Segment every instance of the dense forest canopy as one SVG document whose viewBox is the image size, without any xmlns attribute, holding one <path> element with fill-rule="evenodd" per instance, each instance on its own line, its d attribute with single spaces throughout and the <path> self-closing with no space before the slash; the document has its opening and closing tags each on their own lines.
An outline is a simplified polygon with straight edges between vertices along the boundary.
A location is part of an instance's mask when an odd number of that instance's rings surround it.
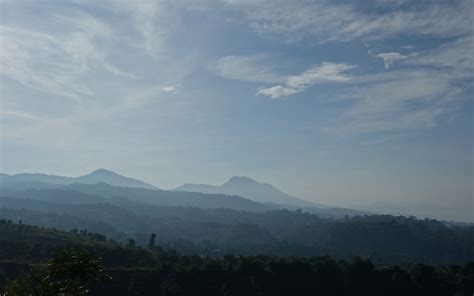
<svg viewBox="0 0 474 296">
<path fill-rule="evenodd" d="M 242 254 L 249 255 L 262 254 L 286 256 L 315 256 L 330 255 L 339 258 L 349 258 L 353 256 L 370 256 L 375 260 L 382 263 L 406 263 L 414 260 L 432 264 L 463 263 L 474 258 L 474 227 L 467 225 L 453 225 L 430 219 L 419 220 L 413 217 L 382 215 L 370 215 L 347 217 L 343 219 L 329 219 L 301 211 L 275 210 L 264 212 L 252 212 L 229 209 L 206 209 L 194 207 L 155 206 L 120 198 L 110 199 L 101 203 L 90 203 L 89 199 L 80 204 L 76 198 L 73 204 L 18 198 L 0 198 L 0 215 L 7 219 L 65 230 L 82 229 L 102 233 L 115 240 L 122 242 L 132 237 L 138 245 L 147 246 L 149 233 L 158 233 L 157 240 L 160 244 L 174 248 L 185 254 L 206 254 L 216 256 L 228 254 Z M 69 192 L 59 191 L 67 196 Z M 77 193 L 71 192 L 73 198 Z"/>
<path fill-rule="evenodd" d="M 183 256 L 171 249 L 166 250 L 154 242 L 156 234 L 150 234 L 147 248 L 136 246 L 131 238 L 124 244 L 106 240 L 104 235 L 83 230 L 67 232 L 4 220 L 0 220 L 0 290 L 10 295 L 21 295 L 25 291 L 38 295 L 50 295 L 61 292 L 69 291 L 70 295 L 81 295 L 85 293 L 92 295 L 275 295 L 386 295 L 471 295 L 474 290 L 474 262 L 457 265 L 433 266 L 417 263 L 390 266 L 377 264 L 369 258 L 354 257 L 348 260 L 336 260 L 329 257 L 306 257 L 244 256 L 226 255 L 221 257 L 201 256 Z"/>
</svg>

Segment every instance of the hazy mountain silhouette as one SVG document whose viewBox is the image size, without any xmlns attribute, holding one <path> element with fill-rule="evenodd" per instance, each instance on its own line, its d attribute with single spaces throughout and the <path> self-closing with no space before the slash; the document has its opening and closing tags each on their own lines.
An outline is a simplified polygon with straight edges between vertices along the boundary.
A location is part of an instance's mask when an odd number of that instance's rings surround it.
<svg viewBox="0 0 474 296">
<path fill-rule="evenodd" d="M 80 203 L 87 199 L 76 194 L 80 192 L 90 195 L 88 202 L 98 202 L 103 198 L 121 197 L 130 200 L 142 202 L 150 205 L 165 206 L 190 206 L 202 208 L 224 208 L 255 212 L 280 209 L 295 210 L 299 209 L 325 217 L 341 218 L 347 215 L 368 214 L 365 212 L 348 209 L 330 207 L 305 201 L 297 198 L 281 191 L 269 184 L 258 182 L 247 177 L 233 177 L 227 182 L 220 186 L 186 184 L 171 191 L 161 190 L 154 186 L 135 179 L 125 177 L 104 169 L 99 169 L 89 174 L 78 177 L 67 177 L 54 175 L 25 173 L 13 175 L 0 174 L 0 194 L 4 196 L 17 196 L 23 192 L 29 192 L 24 198 L 45 199 L 50 195 L 55 202 Z"/>
<path fill-rule="evenodd" d="M 106 183 L 110 185 L 125 187 L 130 187 L 152 189 L 158 189 L 157 187 L 139 180 L 127 177 L 122 176 L 110 171 L 103 169 L 98 169 L 87 175 L 82 176 L 75 178 L 75 183 L 96 184 L 94 183 L 102 182 Z"/>
<path fill-rule="evenodd" d="M 136 201 L 152 205 L 165 206 L 190 206 L 204 208 L 226 208 L 238 210 L 253 211 L 264 211 L 275 208 L 268 205 L 261 204 L 251 200 L 238 196 L 231 196 L 219 194 L 207 194 L 195 192 L 179 192 L 128 187 L 128 188 L 113 186 L 103 182 L 93 184 L 86 184 L 76 183 L 62 187 L 67 190 L 77 191 L 91 195 L 96 195 L 108 198 L 125 198 L 132 201 Z"/>
<path fill-rule="evenodd" d="M 86 175 L 75 177 L 68 177 L 35 173 L 34 174 L 28 173 L 23 173 L 14 175 L 0 174 L 0 186 L 5 187 L 11 186 L 12 183 L 19 185 L 23 184 L 27 187 L 44 188 L 45 184 L 58 185 L 65 185 L 77 183 L 92 184 L 103 182 L 115 186 L 139 188 L 158 189 L 157 187 L 139 180 L 119 175 L 111 171 L 104 169 L 98 169 Z"/>
<path fill-rule="evenodd" d="M 238 195 L 260 203 L 267 203 L 300 207 L 322 207 L 320 205 L 297 198 L 279 190 L 272 185 L 267 183 L 261 183 L 245 176 L 234 176 L 225 183 L 223 185 L 217 186 L 201 184 L 185 184 L 174 189 L 174 191 L 196 192 L 233 195 Z"/>
</svg>

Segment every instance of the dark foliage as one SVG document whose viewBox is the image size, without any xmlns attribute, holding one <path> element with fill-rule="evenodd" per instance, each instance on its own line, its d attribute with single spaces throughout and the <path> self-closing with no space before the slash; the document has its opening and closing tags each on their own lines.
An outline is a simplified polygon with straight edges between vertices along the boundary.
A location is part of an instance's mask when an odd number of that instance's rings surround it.
<svg viewBox="0 0 474 296">
<path fill-rule="evenodd" d="M 79 293 L 90 292 L 91 295 L 319 295 L 471 295 L 474 291 L 474 262 L 458 265 L 433 266 L 417 263 L 387 266 L 378 264 L 369 258 L 356 257 L 349 260 L 335 260 L 327 256 L 319 257 L 310 257 L 240 256 L 228 255 L 220 257 L 200 256 L 181 256 L 173 250 L 166 251 L 157 244 L 146 249 L 135 246 L 103 241 L 85 231 L 72 233 L 3 221 L 0 252 L 0 270 L 10 270 L 6 275 L 10 280 L 10 287 L 30 287 L 40 289 L 44 288 L 44 275 L 49 274 L 48 283 L 56 283 L 54 287 L 64 287 L 70 284 L 70 288 Z M 102 257 L 106 273 L 114 279 L 109 282 L 99 282 L 104 272 L 96 259 Z M 25 263 L 32 265 L 35 271 L 49 261 L 45 273 L 36 273 L 25 267 Z M 4 267 L 15 262 L 18 266 L 18 271 Z M 7 279 L 0 279 L 0 288 Z M 60 251 L 73 247 L 75 251 Z M 19 270 L 23 270 L 24 276 L 18 276 Z M 82 290 L 74 290 L 80 286 Z"/>
<path fill-rule="evenodd" d="M 320 256 L 329 255 L 336 258 L 350 258 L 354 256 L 371 257 L 376 263 L 399 264 L 415 261 L 427 264 L 461 264 L 474 259 L 474 227 L 468 225 L 462 226 L 450 225 L 429 219 L 420 220 L 413 217 L 382 215 L 355 216 L 337 220 L 320 218 L 316 215 L 298 211 L 283 210 L 263 212 L 250 212 L 227 209 L 204 209 L 193 207 L 158 207 L 118 198 L 112 199 L 107 203 L 70 205 L 15 198 L 8 200 L 8 205 L 15 208 L 0 208 L 0 217 L 68 231 L 72 229 L 88 229 L 90 233 L 103 233 L 116 241 L 125 242 L 131 238 L 137 245 L 147 247 L 150 242 L 150 233 L 156 233 L 155 243 L 176 250 L 185 255 L 195 255 L 222 256 L 226 254 L 254 255 L 259 254 L 282 256 Z"/>
</svg>

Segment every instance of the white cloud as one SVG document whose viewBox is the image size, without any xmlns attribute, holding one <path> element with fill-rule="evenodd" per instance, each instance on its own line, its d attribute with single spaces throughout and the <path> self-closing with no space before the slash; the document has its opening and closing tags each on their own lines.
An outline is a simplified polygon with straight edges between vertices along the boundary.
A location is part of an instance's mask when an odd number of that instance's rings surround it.
<svg viewBox="0 0 474 296">
<path fill-rule="evenodd" d="M 409 58 L 408 56 L 401 54 L 397 52 L 389 52 L 385 53 L 381 53 L 376 55 L 375 57 L 382 59 L 384 63 L 385 69 L 389 69 L 396 61 L 403 60 Z"/>
<path fill-rule="evenodd" d="M 294 88 L 285 87 L 281 85 L 277 85 L 277 86 L 266 88 L 262 87 L 257 90 L 257 94 L 268 96 L 272 98 L 272 99 L 276 99 L 285 96 L 287 96 L 295 94 L 301 91 L 302 90 L 292 89 Z"/>
<path fill-rule="evenodd" d="M 284 85 L 279 85 L 267 88 L 262 87 L 258 89 L 257 94 L 269 96 L 274 99 L 295 94 L 303 91 L 313 85 L 320 83 L 343 82 L 350 80 L 350 77 L 344 74 L 348 71 L 355 68 L 355 66 L 346 64 L 325 62 L 321 64 L 314 66 L 300 74 L 299 75 L 289 76 L 285 79 Z"/>
<path fill-rule="evenodd" d="M 169 84 L 171 85 L 166 85 L 161 88 L 164 92 L 171 93 L 179 93 L 181 88 L 181 85 L 179 84 Z"/>
<path fill-rule="evenodd" d="M 408 3 L 411 0 L 376 0 L 375 2 L 380 5 L 389 5 L 400 6 Z"/>
<path fill-rule="evenodd" d="M 304 72 L 298 75 L 288 77 L 286 84 L 292 88 L 301 89 L 312 85 L 316 83 L 323 82 L 342 82 L 346 81 L 351 78 L 343 74 L 350 70 L 355 68 L 355 66 L 346 64 L 340 63 L 323 62 L 322 64 L 315 66 Z"/>
<path fill-rule="evenodd" d="M 259 55 L 242 56 L 236 55 L 228 56 L 221 58 L 214 63 L 213 68 L 216 73 L 225 78 L 235 80 L 253 82 L 278 83 L 278 85 L 258 88 L 257 94 L 268 96 L 274 99 L 295 94 L 303 91 L 314 84 L 336 82 L 345 82 L 351 78 L 344 73 L 356 67 L 356 66 L 339 63 L 324 62 L 319 65 L 314 66 L 298 75 L 293 75 L 289 76 L 276 73 L 268 64 L 270 59 L 268 55 L 259 54 Z"/>
</svg>

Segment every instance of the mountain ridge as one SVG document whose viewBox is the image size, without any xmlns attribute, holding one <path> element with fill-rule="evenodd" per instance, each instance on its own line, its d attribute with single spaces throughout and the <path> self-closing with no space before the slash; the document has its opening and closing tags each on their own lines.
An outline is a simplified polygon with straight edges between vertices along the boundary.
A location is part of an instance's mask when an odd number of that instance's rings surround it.
<svg viewBox="0 0 474 296">
<path fill-rule="evenodd" d="M 101 168 L 93 171 L 88 174 L 75 177 L 69 177 L 56 175 L 52 175 L 40 173 L 22 173 L 10 175 L 2 173 L 0 175 L 0 182 L 6 182 L 41 183 L 47 183 L 57 185 L 68 185 L 76 183 L 91 184 L 102 182 L 112 185 L 123 187 L 142 188 L 160 190 L 159 188 L 151 184 L 132 178 L 120 175 L 112 171 Z"/>
<path fill-rule="evenodd" d="M 246 176 L 234 176 L 221 185 L 194 184 L 190 183 L 186 183 L 171 190 L 175 191 L 198 192 L 205 193 L 218 194 L 235 195 L 242 196 L 251 200 L 262 203 L 272 203 L 291 206 L 302 207 L 321 207 L 322 205 L 306 201 L 281 191 L 271 184 L 260 182 Z"/>
</svg>

